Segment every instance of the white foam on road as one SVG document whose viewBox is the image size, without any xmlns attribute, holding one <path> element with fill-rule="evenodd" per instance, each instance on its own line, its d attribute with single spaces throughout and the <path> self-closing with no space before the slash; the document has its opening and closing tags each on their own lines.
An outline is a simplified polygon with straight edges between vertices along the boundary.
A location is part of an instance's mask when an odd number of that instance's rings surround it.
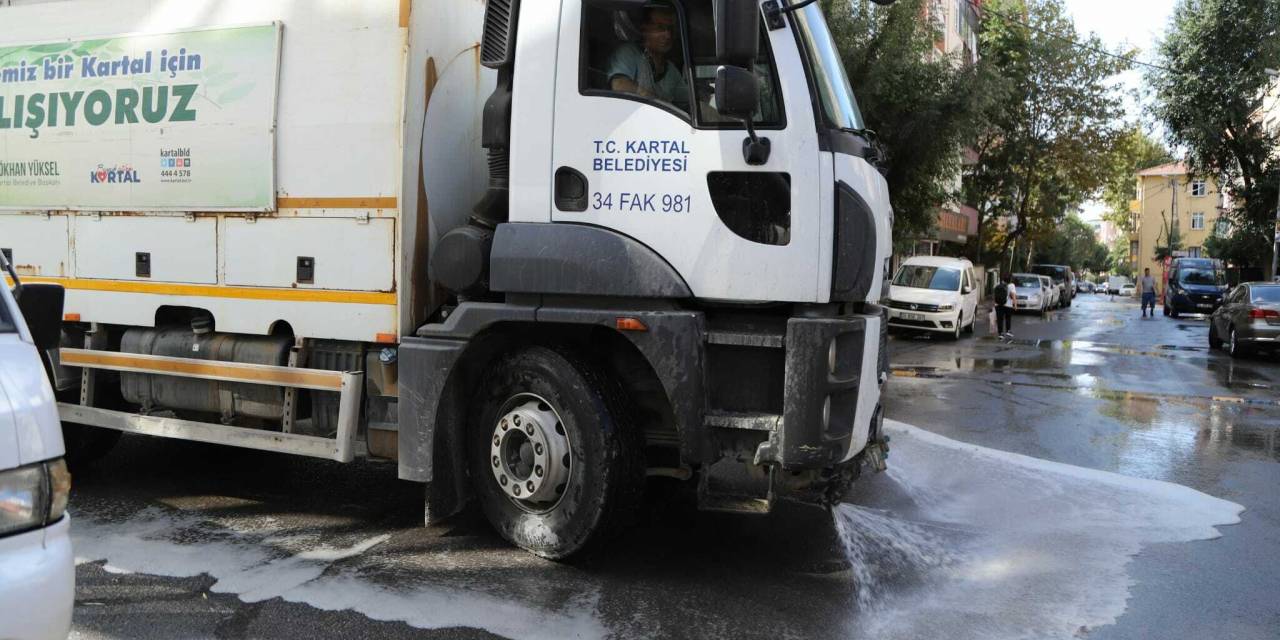
<svg viewBox="0 0 1280 640">
<path fill-rule="evenodd" d="M 905 639 L 920 638 L 1070 638 L 1113 621 L 1124 611 L 1132 582 L 1125 569 L 1128 561 L 1146 545 L 1217 538 L 1216 526 L 1238 522 L 1243 507 L 1182 486 L 1086 469 L 960 443 L 905 424 L 886 422 L 893 443 L 888 475 L 866 479 L 859 490 L 862 504 L 841 504 L 834 513 L 856 598 L 833 616 L 847 620 L 846 628 L 832 628 L 832 636 Z M 327 610 L 353 610 L 375 620 L 401 621 L 420 628 L 469 627 L 518 638 L 604 638 L 631 627 L 625 610 L 612 622 L 600 606 L 609 577 L 580 572 L 562 585 L 525 556 L 476 550 L 462 552 L 470 559 L 499 563 L 477 572 L 450 560 L 450 550 L 417 560 L 412 556 L 431 552 L 417 548 L 401 559 L 388 534 L 327 533 L 321 529 L 293 528 L 269 518 L 227 518 L 205 512 L 153 507 L 129 514 L 77 512 L 72 532 L 78 563 L 103 561 L 105 571 L 185 577 L 207 574 L 216 579 L 211 591 L 233 594 L 250 603 L 277 597 Z M 699 635 L 730 637 L 759 630 L 725 618 Z M 633 617 L 668 608 L 678 617 L 682 603 L 659 597 L 634 604 Z M 671 566 L 670 575 L 679 576 L 683 568 Z"/>
<path fill-rule="evenodd" d="M 1125 570 L 1129 560 L 1148 544 L 1212 539 L 1220 535 L 1215 526 L 1238 523 L 1244 507 L 1179 485 L 1077 467 L 961 443 L 902 423 L 885 422 L 893 441 L 888 476 L 910 496 L 909 504 L 883 509 L 848 504 L 837 507 L 836 520 L 857 583 L 857 636 L 903 638 L 1069 638 L 1114 621 L 1124 612 L 1132 583 Z"/>
<path fill-rule="evenodd" d="M 77 564 L 107 560 L 105 571 L 189 578 L 206 573 L 216 579 L 210 591 L 237 595 L 244 602 L 257 602 L 277 597 L 327 610 L 353 610 L 375 620 L 404 622 L 419 628 L 471 627 L 507 637 L 536 638 L 602 638 L 608 634 L 591 613 L 596 609 L 592 594 L 583 595 L 562 608 L 528 604 L 482 591 L 453 586 L 425 587 L 407 584 L 393 589 L 358 577 L 340 567 L 341 561 L 356 558 L 391 538 L 386 534 L 367 538 L 343 547 L 306 546 L 302 538 L 273 535 L 274 531 L 229 531 L 209 522 L 152 507 L 117 523 L 77 514 L 73 537 Z"/>
</svg>

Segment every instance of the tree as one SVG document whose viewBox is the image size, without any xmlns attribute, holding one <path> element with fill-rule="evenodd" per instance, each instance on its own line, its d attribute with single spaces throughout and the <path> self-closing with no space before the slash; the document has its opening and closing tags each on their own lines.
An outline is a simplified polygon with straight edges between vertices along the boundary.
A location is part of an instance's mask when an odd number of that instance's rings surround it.
<svg viewBox="0 0 1280 640">
<path fill-rule="evenodd" d="M 932 55 L 934 32 L 928 22 L 920 19 L 925 0 L 902 0 L 886 8 L 861 0 L 822 0 L 830 28 L 869 128 L 876 131 L 889 156 L 888 185 L 895 212 L 895 235 L 898 239 L 919 237 L 932 229 L 940 205 L 956 200 L 958 195 L 946 177 L 958 176 L 963 145 L 971 139 L 988 94 L 985 87 L 989 84 L 979 68 L 959 65 L 953 60 Z"/>
<path fill-rule="evenodd" d="M 1172 155 L 1162 143 L 1144 132 L 1141 128 L 1134 126 L 1124 131 L 1118 138 L 1108 158 L 1108 175 L 1103 186 L 1102 199 L 1106 207 L 1102 218 L 1126 232 L 1133 232 L 1133 219 L 1129 207 L 1134 197 L 1136 175 L 1140 170 L 1175 161 Z"/>
<path fill-rule="evenodd" d="M 1127 237 L 1121 236 L 1114 240 L 1108 256 L 1107 270 L 1114 275 L 1120 275 L 1132 277 L 1133 273 L 1132 265 L 1130 261 L 1130 242 Z"/>
<path fill-rule="evenodd" d="M 977 160 L 965 182 L 966 200 L 976 205 L 980 211 L 979 233 L 992 241 L 992 247 L 1003 259 L 1019 239 L 1031 244 L 1051 233 L 1079 204 L 1100 190 L 1109 175 L 1106 155 L 1121 136 L 1120 117 L 1122 111 L 1120 89 L 1106 81 L 1123 67 L 1121 62 L 1097 52 L 1105 48 L 1095 35 L 1078 47 L 1076 30 L 1059 0 L 993 0 L 983 5 L 985 17 L 980 43 L 983 59 L 998 80 L 992 93 L 995 101 L 974 144 Z M 998 218 L 1006 221 L 1002 229 L 986 233 L 985 227 Z"/>
<path fill-rule="evenodd" d="M 1036 250 L 1033 262 L 1040 263 L 1069 265 L 1075 271 L 1105 269 L 1107 250 L 1098 242 L 1093 228 L 1074 214 L 1068 216 L 1062 224 L 1054 229 L 1036 244 Z"/>
<path fill-rule="evenodd" d="M 1171 142 L 1186 148 L 1191 168 L 1201 174 L 1217 176 L 1232 198 L 1234 208 L 1229 213 L 1234 233 L 1247 236 L 1236 244 L 1238 249 L 1259 248 L 1240 258 L 1252 264 L 1269 263 L 1272 246 L 1252 239 L 1272 237 L 1278 184 L 1280 180 L 1280 160 L 1275 153 L 1278 136 L 1267 130 L 1257 115 L 1268 79 L 1265 68 L 1280 68 L 1280 0 L 1181 0 L 1174 11 L 1174 18 L 1157 49 L 1159 68 L 1151 69 L 1146 76 L 1155 96 L 1154 115 L 1165 124 Z"/>
<path fill-rule="evenodd" d="M 1174 256 L 1175 252 L 1183 250 L 1183 244 L 1180 237 L 1179 226 L 1169 219 L 1162 210 L 1161 214 L 1162 222 L 1157 237 L 1153 257 L 1159 263 L 1163 263 L 1166 259 Z"/>
</svg>

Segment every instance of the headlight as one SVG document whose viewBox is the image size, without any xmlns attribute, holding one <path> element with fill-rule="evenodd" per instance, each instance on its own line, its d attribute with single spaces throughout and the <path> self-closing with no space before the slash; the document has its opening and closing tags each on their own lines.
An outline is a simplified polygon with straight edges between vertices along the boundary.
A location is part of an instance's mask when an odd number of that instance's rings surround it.
<svg viewBox="0 0 1280 640">
<path fill-rule="evenodd" d="M 954 306 L 950 304 L 944 304 L 938 306 L 938 310 L 941 311 L 949 311 L 954 309 Z"/>
<path fill-rule="evenodd" d="M 70 475 L 63 460 L 51 461 L 0 472 L 0 536 L 45 525 L 61 518 L 65 512 L 70 488 Z"/>
</svg>

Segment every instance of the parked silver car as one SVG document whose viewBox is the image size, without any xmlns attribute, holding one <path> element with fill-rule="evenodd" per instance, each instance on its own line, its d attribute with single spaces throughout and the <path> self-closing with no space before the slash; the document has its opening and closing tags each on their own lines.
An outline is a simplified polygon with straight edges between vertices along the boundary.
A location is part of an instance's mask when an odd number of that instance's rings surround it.
<svg viewBox="0 0 1280 640">
<path fill-rule="evenodd" d="M 1210 349 L 1225 346 L 1230 355 L 1237 357 L 1259 348 L 1280 348 L 1280 283 L 1250 282 L 1240 284 L 1227 295 L 1222 305 L 1211 316 L 1208 337 Z"/>
</svg>

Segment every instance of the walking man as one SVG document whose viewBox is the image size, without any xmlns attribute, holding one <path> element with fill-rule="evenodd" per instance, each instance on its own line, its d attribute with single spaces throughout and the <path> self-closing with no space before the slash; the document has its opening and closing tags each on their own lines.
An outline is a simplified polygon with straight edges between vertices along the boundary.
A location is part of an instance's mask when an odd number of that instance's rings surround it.
<svg viewBox="0 0 1280 640">
<path fill-rule="evenodd" d="M 1000 337 L 1008 339 L 1014 337 L 1011 330 L 1012 324 L 1012 318 L 1016 305 L 1016 288 L 1013 283 L 1011 273 L 1005 271 L 1001 278 L 1002 282 L 996 287 L 994 294 L 997 318 L 997 332 Z"/>
<path fill-rule="evenodd" d="M 1150 309 L 1150 315 L 1154 317 L 1155 294 L 1155 279 L 1151 276 L 1149 268 L 1144 268 L 1144 274 L 1140 280 L 1141 302 L 1143 317 L 1147 317 L 1148 313 L 1148 309 Z"/>
</svg>

